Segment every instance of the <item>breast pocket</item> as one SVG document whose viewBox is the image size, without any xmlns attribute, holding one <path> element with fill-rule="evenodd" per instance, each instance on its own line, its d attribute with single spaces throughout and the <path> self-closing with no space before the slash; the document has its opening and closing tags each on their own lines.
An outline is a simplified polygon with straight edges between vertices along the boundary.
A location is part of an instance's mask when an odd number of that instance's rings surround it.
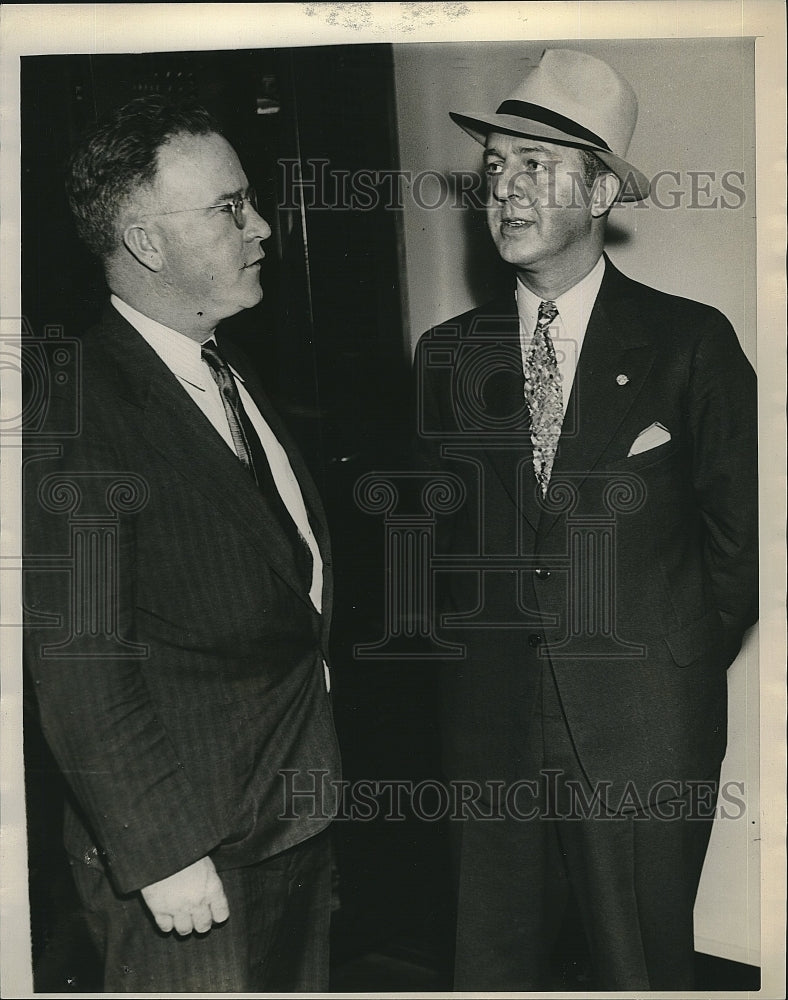
<svg viewBox="0 0 788 1000">
<path fill-rule="evenodd" d="M 668 464 L 672 461 L 678 460 L 681 454 L 681 449 L 679 443 L 672 440 L 646 451 L 607 463 L 605 468 L 610 471 L 639 471 L 663 464 Z"/>
</svg>

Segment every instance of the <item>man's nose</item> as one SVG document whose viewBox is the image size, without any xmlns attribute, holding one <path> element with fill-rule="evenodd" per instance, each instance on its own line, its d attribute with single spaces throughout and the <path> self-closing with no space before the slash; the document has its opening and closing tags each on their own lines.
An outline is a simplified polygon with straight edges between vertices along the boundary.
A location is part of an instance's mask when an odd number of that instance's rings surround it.
<svg viewBox="0 0 788 1000">
<path fill-rule="evenodd" d="M 512 198 L 517 196 L 519 187 L 517 171 L 511 168 L 504 168 L 501 173 L 497 174 L 492 177 L 492 194 L 496 201 L 503 203 Z"/>
<path fill-rule="evenodd" d="M 502 180 L 502 175 L 497 175 L 492 179 L 491 190 L 491 194 L 494 200 L 503 204 L 510 197 L 511 193 L 508 189 L 506 182 Z"/>
<path fill-rule="evenodd" d="M 533 179 L 529 172 L 519 167 L 513 167 L 504 170 L 501 174 L 494 175 L 492 179 L 491 194 L 495 201 L 502 205 L 509 201 L 517 202 L 518 207 L 530 207 L 535 203 L 536 193 L 534 188 Z"/>
<path fill-rule="evenodd" d="M 247 240 L 266 240 L 271 236 L 272 231 L 270 226 L 251 204 L 247 204 L 245 214 L 244 235 Z"/>
</svg>

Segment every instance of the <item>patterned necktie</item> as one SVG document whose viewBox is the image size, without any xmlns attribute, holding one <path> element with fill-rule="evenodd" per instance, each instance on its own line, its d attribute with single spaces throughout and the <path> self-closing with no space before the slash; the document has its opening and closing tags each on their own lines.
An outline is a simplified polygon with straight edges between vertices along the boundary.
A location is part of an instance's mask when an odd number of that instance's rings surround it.
<svg viewBox="0 0 788 1000">
<path fill-rule="evenodd" d="M 542 301 L 539 306 L 538 317 L 531 345 L 526 356 L 524 365 L 525 383 L 525 396 L 530 412 L 534 471 L 544 497 L 547 491 L 563 420 L 562 376 L 558 369 L 554 345 L 549 334 L 549 327 L 558 315 L 557 307 L 553 301 Z"/>
<path fill-rule="evenodd" d="M 235 449 L 240 462 L 251 474 L 290 541 L 299 570 L 303 576 L 311 580 L 312 558 L 307 544 L 297 527 L 282 498 L 273 476 L 267 456 L 258 436 L 244 408 L 231 370 L 214 343 L 207 343 L 202 346 L 202 356 L 208 365 L 219 389 Z"/>
</svg>

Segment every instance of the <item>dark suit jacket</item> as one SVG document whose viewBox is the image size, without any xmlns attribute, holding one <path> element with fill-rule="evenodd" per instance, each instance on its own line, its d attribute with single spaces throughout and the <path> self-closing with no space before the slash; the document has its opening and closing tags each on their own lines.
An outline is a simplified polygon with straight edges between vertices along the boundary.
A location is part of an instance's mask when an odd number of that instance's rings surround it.
<svg viewBox="0 0 788 1000">
<path fill-rule="evenodd" d="M 34 683 L 44 733 L 74 793 L 75 806 L 66 812 L 67 851 L 88 863 L 105 864 L 120 891 L 137 890 L 210 853 L 219 870 L 258 861 L 312 835 L 329 823 L 331 799 L 286 801 L 282 769 L 299 772 L 288 780 L 300 789 L 313 787 L 309 769 L 321 769 L 328 780 L 339 777 L 339 756 L 322 664 L 327 652 L 332 593 L 329 541 L 318 494 L 293 444 L 244 362 L 225 349 L 291 459 L 324 560 L 323 614 L 318 614 L 308 597 L 309 581 L 300 577 L 286 537 L 251 478 L 152 349 L 111 307 L 99 326 L 82 339 L 78 376 L 60 385 L 53 371 L 51 391 L 44 400 L 46 419 L 27 435 L 24 472 L 26 549 L 26 662 Z"/>
<path fill-rule="evenodd" d="M 724 754 L 726 743 L 726 670 L 738 651 L 744 631 L 757 617 L 757 514 L 756 399 L 754 375 L 726 318 L 710 307 L 657 291 L 626 278 L 608 261 L 579 360 L 547 498 L 538 495 L 533 474 L 528 412 L 523 397 L 518 321 L 513 294 L 436 327 L 423 337 L 417 354 L 421 451 L 431 468 L 455 472 L 464 484 L 467 500 L 438 527 L 438 548 L 457 559 L 457 567 L 437 577 L 443 637 L 466 645 L 466 656 L 447 667 L 445 691 L 446 764 L 451 777 L 515 781 L 524 777 L 524 734 L 534 710 L 540 666 L 550 657 L 573 741 L 586 776 L 616 806 L 628 782 L 642 800 L 671 796 L 667 783 L 711 777 Z M 639 433 L 657 421 L 670 431 L 670 441 L 630 458 L 627 454 Z"/>
</svg>

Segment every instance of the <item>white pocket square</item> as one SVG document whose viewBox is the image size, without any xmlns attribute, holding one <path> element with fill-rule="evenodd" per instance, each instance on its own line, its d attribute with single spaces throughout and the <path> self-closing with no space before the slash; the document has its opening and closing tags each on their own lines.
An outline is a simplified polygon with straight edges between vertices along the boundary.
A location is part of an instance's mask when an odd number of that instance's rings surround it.
<svg viewBox="0 0 788 1000">
<path fill-rule="evenodd" d="M 630 449 L 627 458 L 653 449 L 670 441 L 671 435 L 667 428 L 658 422 L 654 422 L 637 436 Z"/>
</svg>

